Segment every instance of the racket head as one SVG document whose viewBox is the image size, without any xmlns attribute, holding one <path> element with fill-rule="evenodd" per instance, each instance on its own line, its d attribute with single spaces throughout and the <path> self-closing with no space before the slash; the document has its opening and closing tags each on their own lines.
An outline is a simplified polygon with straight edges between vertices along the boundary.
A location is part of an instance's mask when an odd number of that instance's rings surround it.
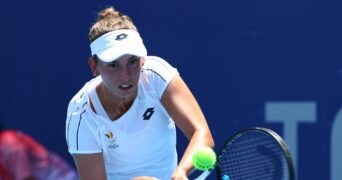
<svg viewBox="0 0 342 180">
<path fill-rule="evenodd" d="M 252 128 L 244 129 L 238 132 L 228 139 L 221 148 L 218 153 L 216 168 L 217 179 L 221 179 L 228 176 L 232 180 L 261 180 L 259 179 L 268 180 L 295 180 L 295 172 L 294 163 L 288 148 L 284 140 L 276 133 L 270 129 L 259 127 L 254 127 Z"/>
</svg>

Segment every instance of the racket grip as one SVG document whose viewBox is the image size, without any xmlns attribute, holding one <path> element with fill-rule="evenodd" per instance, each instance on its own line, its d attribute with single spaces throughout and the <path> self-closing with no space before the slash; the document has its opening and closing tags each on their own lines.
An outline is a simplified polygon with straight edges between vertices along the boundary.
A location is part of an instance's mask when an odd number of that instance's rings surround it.
<svg viewBox="0 0 342 180">
<path fill-rule="evenodd" d="M 193 180 L 204 180 L 211 174 L 212 170 L 208 170 L 204 171 L 200 174 L 202 175 L 200 175 L 195 179 Z"/>
</svg>

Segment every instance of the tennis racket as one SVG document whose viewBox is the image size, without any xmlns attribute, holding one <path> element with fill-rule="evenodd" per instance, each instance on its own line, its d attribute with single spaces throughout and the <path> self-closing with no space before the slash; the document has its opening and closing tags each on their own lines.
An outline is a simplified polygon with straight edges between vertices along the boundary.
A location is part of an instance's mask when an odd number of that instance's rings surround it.
<svg viewBox="0 0 342 180">
<path fill-rule="evenodd" d="M 285 142 L 279 135 L 270 129 L 258 127 L 251 128 L 245 129 L 238 132 L 226 141 L 217 154 L 217 161 L 216 166 L 212 169 L 203 172 L 194 180 L 203 180 L 207 178 L 214 169 L 216 169 L 217 179 L 222 180 L 295 180 L 295 170 L 293 161 L 291 155 Z"/>
</svg>

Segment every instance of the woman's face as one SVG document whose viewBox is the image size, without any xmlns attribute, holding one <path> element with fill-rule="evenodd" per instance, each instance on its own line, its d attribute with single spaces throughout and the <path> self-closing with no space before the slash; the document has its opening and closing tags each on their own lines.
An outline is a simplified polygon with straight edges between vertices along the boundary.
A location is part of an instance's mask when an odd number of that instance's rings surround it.
<svg viewBox="0 0 342 180">
<path fill-rule="evenodd" d="M 99 60 L 97 64 L 97 69 L 102 78 L 104 84 L 108 91 L 114 96 L 120 100 L 132 100 L 135 96 L 137 92 L 138 87 L 138 83 L 142 64 L 140 57 L 129 55 L 125 55 L 112 62 L 108 63 L 103 62 Z"/>
</svg>

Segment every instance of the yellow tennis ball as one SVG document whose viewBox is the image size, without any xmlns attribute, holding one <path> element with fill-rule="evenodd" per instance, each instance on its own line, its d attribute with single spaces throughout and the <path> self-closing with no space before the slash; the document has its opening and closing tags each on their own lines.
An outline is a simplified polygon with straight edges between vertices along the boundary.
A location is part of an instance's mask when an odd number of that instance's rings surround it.
<svg viewBox="0 0 342 180">
<path fill-rule="evenodd" d="M 192 156 L 192 162 L 195 169 L 204 171 L 214 167 L 214 166 L 216 162 L 216 154 L 211 147 L 198 147 L 194 152 Z"/>
</svg>

